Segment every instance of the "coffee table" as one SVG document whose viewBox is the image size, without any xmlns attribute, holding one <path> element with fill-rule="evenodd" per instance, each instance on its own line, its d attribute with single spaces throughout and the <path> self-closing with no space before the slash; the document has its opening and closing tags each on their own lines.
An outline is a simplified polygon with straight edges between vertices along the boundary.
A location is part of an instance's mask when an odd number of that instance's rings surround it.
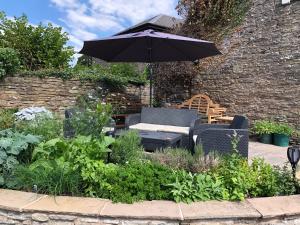
<svg viewBox="0 0 300 225">
<path fill-rule="evenodd" d="M 170 147 L 179 147 L 181 146 L 182 134 L 169 132 L 156 131 L 152 131 L 138 130 L 138 132 L 141 138 L 141 142 L 145 150 L 150 151 L 156 151 L 154 150 Z M 117 137 L 121 134 L 117 131 L 116 135 Z"/>
</svg>

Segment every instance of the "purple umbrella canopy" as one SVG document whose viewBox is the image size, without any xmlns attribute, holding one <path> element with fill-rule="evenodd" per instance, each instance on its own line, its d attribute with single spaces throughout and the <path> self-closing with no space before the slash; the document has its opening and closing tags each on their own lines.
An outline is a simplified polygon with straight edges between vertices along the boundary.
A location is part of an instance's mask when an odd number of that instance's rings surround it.
<svg viewBox="0 0 300 225">
<path fill-rule="evenodd" d="M 149 63 L 160 62 L 183 61 L 193 61 L 215 55 L 221 54 L 213 42 L 206 41 L 172 34 L 159 32 L 152 30 L 146 30 L 140 32 L 114 36 L 98 40 L 85 41 L 83 47 L 79 53 L 98 58 L 110 62 L 142 62 Z"/>
</svg>

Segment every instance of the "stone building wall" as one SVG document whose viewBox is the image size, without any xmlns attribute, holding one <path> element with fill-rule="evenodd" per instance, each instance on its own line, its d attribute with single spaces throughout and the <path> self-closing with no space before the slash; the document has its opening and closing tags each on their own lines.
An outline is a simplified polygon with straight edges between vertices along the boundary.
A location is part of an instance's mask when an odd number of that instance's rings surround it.
<svg viewBox="0 0 300 225">
<path fill-rule="evenodd" d="M 201 71 L 198 75 L 193 89 L 193 93 L 206 93 L 215 101 L 228 108 L 228 114 L 245 114 L 251 119 L 269 118 L 276 117 L 286 117 L 290 123 L 300 126 L 300 1 L 292 0 L 290 5 L 282 6 L 279 0 L 252 0 L 252 5 L 243 24 L 229 37 L 227 37 L 219 47 L 224 56 L 210 58 L 211 63 L 206 63 L 206 69 Z"/>
<path fill-rule="evenodd" d="M 52 77 L 43 78 L 33 77 L 25 77 L 16 76 L 12 77 L 7 77 L 3 80 L 0 81 L 0 108 L 22 108 L 34 106 L 44 106 L 49 109 L 58 112 L 63 112 L 65 109 L 74 105 L 78 97 L 82 95 L 105 89 L 105 85 L 98 83 L 86 82 L 82 82 L 78 80 L 67 80 L 65 81 L 61 79 Z M 148 86 L 141 86 L 129 85 L 123 90 L 117 90 L 110 91 L 110 99 L 113 100 L 122 97 L 123 101 L 124 107 L 132 101 L 139 103 L 142 105 L 149 103 Z"/>
</svg>

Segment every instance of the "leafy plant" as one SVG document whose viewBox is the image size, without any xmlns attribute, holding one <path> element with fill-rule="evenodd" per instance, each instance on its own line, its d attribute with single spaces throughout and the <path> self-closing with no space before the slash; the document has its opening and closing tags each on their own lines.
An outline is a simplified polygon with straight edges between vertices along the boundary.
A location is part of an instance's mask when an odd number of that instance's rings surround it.
<svg viewBox="0 0 300 225">
<path fill-rule="evenodd" d="M 14 49 L 10 48 L 0 48 L 0 79 L 5 77 L 7 75 L 11 75 L 16 72 L 19 68 L 20 67 L 20 63 L 17 52 Z"/>
<path fill-rule="evenodd" d="M 190 203 L 196 201 L 203 201 L 215 199 L 216 200 L 228 199 L 228 192 L 225 188 L 221 179 L 217 176 L 208 174 L 209 173 L 196 174 L 188 173 L 184 171 L 180 171 L 176 173 L 176 181 L 168 186 L 172 187 L 171 191 L 173 198 L 176 202 L 183 202 Z"/>
<path fill-rule="evenodd" d="M 291 136 L 294 131 L 294 129 L 290 126 L 288 124 L 280 123 L 276 123 L 274 127 L 274 133 L 279 134 L 285 135 L 287 136 Z"/>
<path fill-rule="evenodd" d="M 112 112 L 112 108 L 110 104 L 97 104 L 95 108 L 90 107 L 83 109 L 80 108 L 76 109 L 70 120 L 71 125 L 74 130 L 75 130 L 75 134 L 78 135 L 98 137 L 101 135 L 103 127 L 108 125 L 110 121 Z"/>
<path fill-rule="evenodd" d="M 94 162 L 96 163 L 92 166 L 93 170 L 88 173 L 84 177 L 85 182 L 89 185 L 86 190 L 87 196 L 96 196 L 110 199 L 115 202 L 119 202 L 132 203 L 136 201 L 149 200 L 171 199 L 171 195 L 170 188 L 167 184 L 174 182 L 175 178 L 171 170 L 166 167 L 159 165 L 145 162 L 143 163 L 130 163 L 123 166 L 117 166 L 110 164 L 106 165 Z"/>
<path fill-rule="evenodd" d="M 275 123 L 271 121 L 265 120 L 259 120 L 254 123 L 253 129 L 252 129 L 254 133 L 259 135 L 270 134 L 274 133 Z"/>
<path fill-rule="evenodd" d="M 37 115 L 33 120 L 27 121 L 25 120 L 16 122 L 16 128 L 17 130 L 26 134 L 31 134 L 41 136 L 44 140 L 48 140 L 62 136 L 62 120 L 57 116 L 50 117 L 47 115 Z"/>
<path fill-rule="evenodd" d="M 277 191 L 276 195 L 288 195 L 299 194 L 300 188 L 299 190 L 300 184 L 299 180 L 295 182 L 294 177 L 293 179 L 292 169 L 291 171 L 287 164 L 286 164 L 282 167 L 276 167 L 274 168 L 274 172 L 276 176 L 276 181 Z"/>
<path fill-rule="evenodd" d="M 112 150 L 111 161 L 117 164 L 123 164 L 123 165 L 129 162 L 138 161 L 141 159 L 143 153 L 143 149 L 140 144 L 141 140 L 139 136 L 136 131 L 128 131 L 123 133 L 120 137 L 116 139 L 115 143 L 113 143 L 112 148 Z"/>
<path fill-rule="evenodd" d="M 4 185 L 4 179 L 7 175 L 11 173 L 15 166 L 22 162 L 30 162 L 31 152 L 33 145 L 38 144 L 40 140 L 40 138 L 36 136 L 28 134 L 26 135 L 20 133 L 14 132 L 11 129 L 0 131 L 0 186 Z"/>
<path fill-rule="evenodd" d="M 16 110 L 14 109 L 0 109 L 0 130 L 9 129 L 7 128 L 12 128 L 14 125 L 15 120 L 15 116 L 14 114 Z"/>
</svg>

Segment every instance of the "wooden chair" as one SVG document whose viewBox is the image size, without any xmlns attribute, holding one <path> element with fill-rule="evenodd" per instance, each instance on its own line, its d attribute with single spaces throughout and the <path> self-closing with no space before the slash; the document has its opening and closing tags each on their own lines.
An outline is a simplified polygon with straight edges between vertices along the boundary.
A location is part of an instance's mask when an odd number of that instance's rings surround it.
<svg viewBox="0 0 300 225">
<path fill-rule="evenodd" d="M 185 101 L 181 104 L 177 106 L 177 108 L 188 109 L 196 109 L 201 116 L 206 115 L 209 124 L 217 121 L 216 118 L 222 116 L 225 112 L 226 110 L 227 109 L 219 106 L 221 105 L 213 103 L 213 102 L 207 95 L 201 94 L 199 94 L 194 96 L 190 99 Z"/>
</svg>

